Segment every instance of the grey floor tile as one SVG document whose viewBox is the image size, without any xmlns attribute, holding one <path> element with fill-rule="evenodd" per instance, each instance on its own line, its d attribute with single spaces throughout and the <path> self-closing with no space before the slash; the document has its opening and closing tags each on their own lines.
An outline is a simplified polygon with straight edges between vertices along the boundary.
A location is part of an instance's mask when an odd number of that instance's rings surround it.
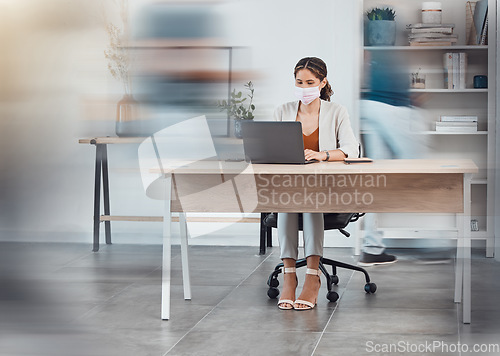
<svg viewBox="0 0 500 356">
<path fill-rule="evenodd" d="M 175 331 L 188 330 L 192 328 L 212 310 L 212 306 L 195 305 L 184 302 L 174 305 L 172 304 L 170 320 L 161 320 L 160 313 L 160 305 L 159 301 L 153 304 L 140 303 L 140 301 L 133 305 L 127 303 L 119 304 L 108 304 L 98 306 L 81 317 L 78 322 L 86 326 L 99 325 L 108 328 L 114 329 L 119 333 L 118 329 L 139 330 L 163 330 L 164 332 Z"/>
<path fill-rule="evenodd" d="M 459 352 L 453 351 L 459 340 L 458 334 L 454 335 L 422 334 L 374 334 L 369 332 L 357 333 L 338 332 L 338 333 L 324 333 L 314 353 L 315 356 L 327 356 L 335 354 L 340 355 L 435 355 L 437 354 L 442 355 L 459 356 Z"/>
<path fill-rule="evenodd" d="M 398 289 L 386 287 L 379 287 L 375 294 L 367 294 L 360 288 L 346 290 L 339 303 L 341 308 L 383 308 L 390 309 L 394 308 L 419 309 L 455 309 L 454 296 L 454 289 L 448 289 L 409 288 L 405 287 Z"/>
<path fill-rule="evenodd" d="M 151 275 L 159 267 L 151 266 L 135 267 L 129 266 L 127 267 L 106 268 L 98 267 L 64 267 L 54 272 L 51 277 L 56 280 L 69 281 L 74 281 L 96 283 L 130 283 L 142 281 L 146 279 L 153 278 L 157 279 L 159 277 Z M 161 270 L 159 274 L 161 277 Z"/>
<path fill-rule="evenodd" d="M 244 332 L 232 330 L 229 328 L 223 331 L 203 331 L 191 332 L 166 354 L 168 355 L 183 356 L 210 356 L 214 355 L 227 356 L 249 356 L 274 355 L 278 356 L 291 355 L 311 355 L 318 340 L 321 334 L 308 332 L 288 332 L 272 331 L 268 332 L 258 331 L 248 331 Z"/>
<path fill-rule="evenodd" d="M 243 332 L 254 331 L 296 331 L 321 332 L 326 326 L 333 310 L 327 306 L 319 304 L 315 309 L 306 311 L 298 311 L 290 310 L 284 311 L 277 308 L 275 302 L 267 302 L 267 305 L 246 307 L 244 304 L 239 308 L 235 307 L 219 307 L 215 309 L 201 322 L 196 327 L 193 331 L 225 331 L 230 330 Z"/>
<path fill-rule="evenodd" d="M 216 306 L 233 291 L 234 286 L 220 286 L 216 285 L 208 286 L 201 286 L 191 285 L 191 300 L 185 300 L 183 286 L 174 284 L 171 288 L 171 303 L 173 307 L 180 307 L 192 305 L 207 306 Z M 160 303 L 161 293 L 161 284 L 159 280 L 158 283 L 151 284 L 149 283 L 136 283 L 132 284 L 108 301 L 109 303 L 118 304 L 131 305 L 135 304 L 139 301 L 143 304 L 149 304 L 154 305 Z"/>
<path fill-rule="evenodd" d="M 480 334 L 476 333 L 470 334 L 472 333 L 462 332 L 460 335 L 460 340 L 463 345 L 462 348 L 463 350 L 462 355 L 500 355 L 500 332 L 487 332 Z"/>
<path fill-rule="evenodd" d="M 424 265 L 422 266 L 407 266 L 401 267 L 402 262 L 397 262 L 391 265 L 370 267 L 366 268 L 372 282 L 376 283 L 381 288 L 396 288 L 417 289 L 424 288 L 428 289 L 433 288 L 454 288 L 454 269 L 452 266 L 440 267 Z M 364 285 L 365 279 L 363 273 L 355 272 L 349 287 L 355 287 L 360 285 Z"/>
<path fill-rule="evenodd" d="M 168 355 L 294 355 L 318 355 L 361 355 L 367 352 L 363 348 L 370 339 L 383 344 L 401 340 L 416 344 L 427 341 L 461 342 L 470 344 L 485 343 L 497 344 L 500 337 L 500 309 L 497 297 L 500 290 L 499 262 L 484 257 L 484 249 L 474 249 L 472 264 L 472 325 L 461 324 L 461 306 L 453 303 L 454 263 L 427 264 L 433 257 L 453 255 L 454 251 L 405 249 L 392 251 L 400 260 L 394 265 L 366 268 L 372 279 L 378 286 L 377 294 L 367 295 L 364 291 L 364 277 L 361 273 L 339 269 L 340 284 L 333 288 L 342 296 L 338 303 L 328 303 L 324 278 L 315 310 L 302 312 L 278 310 L 277 301 L 267 298 L 267 278 L 279 261 L 279 248 L 272 247 L 265 256 L 259 256 L 257 247 L 190 246 L 190 269 L 192 280 L 192 301 L 183 300 L 180 247 L 172 247 L 172 281 L 171 320 L 160 321 L 161 276 L 161 245 L 102 245 L 99 253 L 92 253 L 90 244 L 48 244 L 0 243 L 1 262 L 0 279 L 4 288 L 0 289 L 0 329 L 10 337 L 0 337 L 0 349 L 13 356 L 38 353 L 54 356 L 91 355 L 163 355 L 168 351 Z M 349 263 L 356 263 L 358 257 L 352 256 L 352 249 L 328 249 L 324 256 Z M 305 269 L 298 272 L 300 291 Z"/>
<path fill-rule="evenodd" d="M 475 288 L 473 284 L 472 289 L 472 311 L 496 311 L 500 312 L 500 307 L 499 298 L 500 290 L 493 289 Z"/>
<path fill-rule="evenodd" d="M 500 311 L 480 310 L 476 310 L 471 313 L 471 324 L 469 325 L 461 324 L 460 327 L 461 334 L 496 334 L 500 336 Z"/>
<path fill-rule="evenodd" d="M 362 333 L 369 329 L 373 333 L 402 333 L 443 334 L 453 334 L 458 333 L 458 323 L 456 309 L 404 309 L 392 308 L 388 310 L 384 308 L 342 308 L 341 302 L 326 330 L 329 332 L 357 332 Z"/>
</svg>

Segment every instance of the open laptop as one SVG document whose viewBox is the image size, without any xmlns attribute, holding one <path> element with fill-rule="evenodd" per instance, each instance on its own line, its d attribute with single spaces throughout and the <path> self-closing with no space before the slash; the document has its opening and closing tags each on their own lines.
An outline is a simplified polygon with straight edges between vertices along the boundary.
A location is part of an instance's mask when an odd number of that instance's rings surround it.
<svg viewBox="0 0 500 356">
<path fill-rule="evenodd" d="M 316 162 L 316 160 L 310 161 L 305 161 L 301 122 L 255 121 L 246 120 L 242 122 L 242 132 L 245 158 L 246 162 L 257 163 L 288 164 L 302 164 Z"/>
</svg>

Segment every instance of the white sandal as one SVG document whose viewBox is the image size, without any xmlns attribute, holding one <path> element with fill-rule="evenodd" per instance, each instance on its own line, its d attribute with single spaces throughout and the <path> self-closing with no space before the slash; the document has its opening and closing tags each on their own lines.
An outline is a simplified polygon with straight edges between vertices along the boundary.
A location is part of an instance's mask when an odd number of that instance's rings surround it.
<svg viewBox="0 0 500 356">
<path fill-rule="evenodd" d="M 312 309 L 316 306 L 317 302 L 317 295 L 314 303 L 309 301 L 297 299 L 294 303 L 294 309 L 297 310 L 308 310 Z M 322 271 L 308 268 L 307 267 L 306 274 L 313 275 L 320 277 L 321 276 L 321 272 Z M 299 304 L 306 305 L 306 307 L 298 307 L 295 305 Z M 320 283 L 321 285 L 321 281 L 320 279 Z"/>
<path fill-rule="evenodd" d="M 285 310 L 289 310 L 294 309 L 294 301 L 289 299 L 280 299 L 277 304 L 279 309 Z M 289 268 L 282 267 L 282 270 L 284 274 L 292 273 L 296 273 L 296 267 L 287 267 Z M 289 304 L 289 306 L 285 306 L 282 304 Z"/>
</svg>

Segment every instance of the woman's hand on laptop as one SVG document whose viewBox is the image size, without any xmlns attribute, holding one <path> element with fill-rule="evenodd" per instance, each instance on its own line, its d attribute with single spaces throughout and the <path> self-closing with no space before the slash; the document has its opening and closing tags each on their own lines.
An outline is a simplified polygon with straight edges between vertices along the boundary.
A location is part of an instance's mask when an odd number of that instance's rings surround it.
<svg viewBox="0 0 500 356">
<path fill-rule="evenodd" d="M 305 158 L 307 161 L 312 160 L 322 161 L 326 159 L 326 153 L 324 152 L 319 152 L 308 149 L 306 149 L 305 148 L 304 153 Z"/>
</svg>

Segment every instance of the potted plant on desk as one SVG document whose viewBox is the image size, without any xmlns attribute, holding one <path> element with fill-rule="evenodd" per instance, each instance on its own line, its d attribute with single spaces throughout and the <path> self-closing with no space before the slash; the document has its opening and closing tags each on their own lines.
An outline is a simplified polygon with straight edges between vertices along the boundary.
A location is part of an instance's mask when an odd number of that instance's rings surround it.
<svg viewBox="0 0 500 356">
<path fill-rule="evenodd" d="M 236 89 L 233 89 L 228 100 L 219 101 L 217 105 L 221 111 L 227 111 L 228 117 L 232 117 L 234 120 L 234 135 L 238 138 L 242 138 L 241 129 L 241 120 L 253 120 L 254 118 L 253 112 L 255 109 L 255 105 L 253 104 L 254 90 L 253 83 L 250 81 L 244 85 L 249 92 L 246 97 L 243 97 L 243 93 L 240 91 L 236 93 Z M 247 106 L 246 99 L 250 99 Z"/>
<path fill-rule="evenodd" d="M 376 7 L 366 13 L 368 20 L 366 24 L 367 45 L 376 46 L 395 45 L 396 33 L 395 11 L 390 8 L 380 8 Z"/>
</svg>

